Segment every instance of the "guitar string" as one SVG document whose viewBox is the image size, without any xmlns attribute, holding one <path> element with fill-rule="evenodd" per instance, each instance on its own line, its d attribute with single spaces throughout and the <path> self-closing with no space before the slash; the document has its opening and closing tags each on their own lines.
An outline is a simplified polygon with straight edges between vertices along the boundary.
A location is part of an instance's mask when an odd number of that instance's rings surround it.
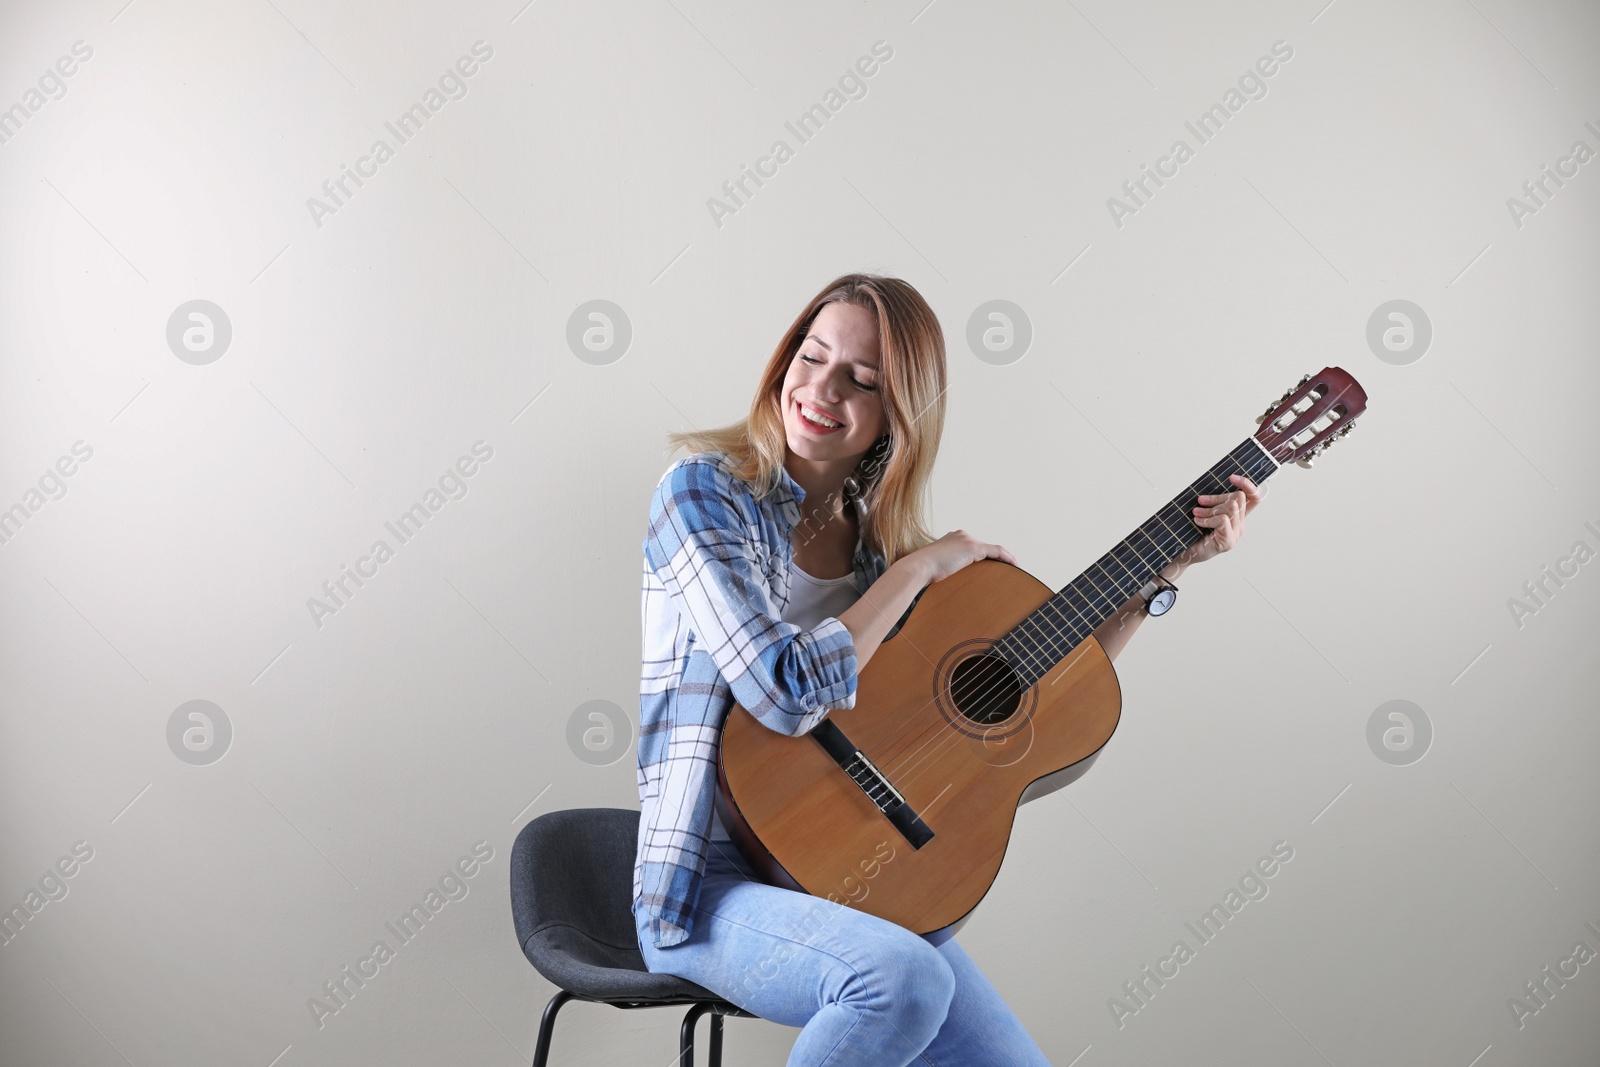
<svg viewBox="0 0 1600 1067">
<path fill-rule="evenodd" d="M 1104 616 L 1109 617 L 1146 583 L 1137 581 L 1132 591 L 1122 589 L 1119 579 L 1100 564 L 1108 557 L 1129 577 L 1135 577 L 1127 565 L 1115 555 L 1117 547 L 1125 546 L 1154 575 L 1186 548 L 1184 537 L 1173 530 L 1164 517 L 1166 512 L 1179 506 L 1176 502 L 1194 493 L 1187 493 L 1165 503 L 1153 517 L 1177 546 L 1177 553 L 1141 526 L 1093 564 L 1080 577 L 1089 577 L 1089 594 L 1077 588 L 1077 580 L 1048 598 L 1029 617 L 1038 616 L 1041 623 L 1054 626 L 1037 636 L 1024 630 L 1020 622 L 1006 637 L 1017 635 L 1013 646 L 1018 664 L 1038 673 L 1041 679 L 1093 632 L 1095 626 L 1065 594 L 1076 590 L 1090 611 L 1109 607 Z M 1218 473 L 1217 468 L 1229 462 L 1240 468 L 1239 472 L 1259 478 L 1234 455 L 1252 442 L 1248 439 L 1237 446 L 1187 487 L 1191 491 Z M 887 761 L 899 754 L 896 746 L 919 739 L 904 732 L 889 734 L 877 748 Z M 1154 567 L 1141 551 L 1131 543 L 1133 537 L 1142 533 L 1157 553 L 1169 557 Z M 985 689 L 972 695 L 972 703 L 979 706 L 993 698 L 1007 681 L 1003 677 Z M 1057 606 L 1058 600 L 1085 625 L 1085 634 L 1078 634 L 1078 624 L 1071 621 Z M 1097 569 L 1114 592 L 1109 594 L 1089 573 Z M 1057 622 L 1050 625 L 1045 609 L 1056 617 Z M 1032 639 L 1032 650 L 1022 644 L 1023 639 Z M 1258 450 L 1250 449 L 1258 461 L 1263 457 Z M 1194 534 L 1198 528 L 1185 526 L 1186 533 Z M 1226 485 L 1226 469 L 1219 484 Z M 1070 644 L 1065 636 L 1063 630 L 1071 633 Z M 1122 598 L 1113 603 L 1110 598 L 1114 595 Z"/>
<path fill-rule="evenodd" d="M 1016 644 L 1019 665 L 1037 671 L 1041 665 L 1038 661 L 1039 656 L 1045 656 L 1053 665 L 1070 653 L 1071 649 L 1062 647 L 1062 643 L 1067 639 L 1058 631 L 1053 635 L 1047 632 L 1042 635 L 1044 641 L 1034 640 L 1034 649 L 1030 651 L 1021 645 L 1022 623 L 1011 632 L 1019 634 Z M 1008 680 L 1002 677 L 993 682 L 985 689 L 968 697 L 970 706 L 981 708 L 998 694 Z M 1090 588 L 1097 597 L 1083 594 L 1080 590 L 1085 602 L 1084 606 L 1093 613 L 1097 609 L 1110 606 L 1110 601 L 1105 591 L 1099 588 L 1098 583 L 1093 581 L 1091 575 Z M 885 748 L 885 762 L 904 756 L 904 735 L 891 737 Z M 1051 607 L 1051 612 L 1071 630 L 1073 643 L 1081 643 L 1085 636 L 1077 633 L 1078 626 L 1072 622 L 1056 608 Z M 1132 533 L 1119 544 L 1126 545 L 1140 560 L 1143 564 L 1154 572 L 1159 570 L 1136 548 L 1131 544 Z M 1084 624 L 1087 632 L 1092 633 L 1094 628 L 1083 615 L 1081 610 L 1068 599 L 1065 606 Z M 1064 589 L 1046 600 L 1033 614 L 1040 615 L 1041 621 L 1048 621 L 1042 614 L 1043 609 L 1050 606 L 1068 590 Z M 1112 587 L 1122 591 L 1113 576 L 1101 566 L 1101 561 L 1097 560 L 1090 569 L 1098 569 L 1104 577 L 1111 581 Z M 1156 518 L 1172 539 L 1178 542 L 1180 553 L 1182 549 L 1182 539 L 1177 537 L 1158 512 Z M 1168 546 L 1157 542 L 1147 534 L 1147 538 L 1161 555 L 1175 555 Z M 1126 565 L 1119 563 L 1126 572 Z M 1164 505 L 1162 511 L 1166 510 L 1169 505 Z"/>
<path fill-rule="evenodd" d="M 922 777 L 928 767 L 937 765 L 938 758 L 951 746 L 958 744 L 966 735 L 941 719 L 930 727 L 924 727 L 920 734 L 926 738 L 909 757 L 903 754 L 894 768 L 895 773 L 893 779 L 899 788 L 910 788 L 912 784 Z M 1239 458 L 1231 453 L 1225 458 L 1239 466 Z M 923 753 L 929 744 L 933 744 L 933 752 Z M 1207 476 L 1203 477 L 1190 485 L 1191 490 Z M 1162 524 L 1171 535 L 1171 530 L 1162 519 Z M 1267 470 L 1264 474 L 1270 474 L 1276 467 Z M 1247 468 L 1240 472 L 1247 474 L 1251 472 Z M 1207 471 L 1208 475 L 1215 472 Z M 1156 543 L 1152 537 L 1152 544 Z"/>
<path fill-rule="evenodd" d="M 1043 626 L 1035 626 L 1032 633 L 1021 632 L 1011 648 L 1017 665 L 1038 676 L 1029 688 L 1038 684 L 1093 633 L 1094 627 L 1065 593 L 1075 590 L 1085 602 L 1084 606 L 1109 618 L 1145 583 L 1139 582 L 1131 594 L 1125 591 L 1113 573 L 1101 564 L 1109 557 L 1130 578 L 1136 578 L 1128 564 L 1116 556 L 1116 548 L 1124 546 L 1147 568 L 1156 573 L 1187 547 L 1182 537 L 1167 524 L 1165 513 L 1175 505 L 1171 500 L 1153 516 L 1165 532 L 1165 537 L 1141 526 L 1090 567 L 1100 572 L 1115 593 L 1107 593 L 1090 574 L 1087 593 L 1074 581 L 1035 610 Z M 886 777 L 892 769 L 895 781 L 908 785 L 919 776 L 918 768 L 936 759 L 947 748 L 968 735 L 941 719 L 918 729 L 909 726 L 893 735 L 880 748 Z M 1257 483 L 1275 467 L 1258 474 L 1240 460 L 1237 447 L 1188 487 L 1182 499 L 1219 473 L 1225 486 L 1228 463 Z M 969 699 L 969 707 L 981 709 L 1001 693 L 1011 680 L 1002 675 Z M 1165 561 L 1156 566 L 1131 541 L 1141 534 Z M 1079 618 L 1074 624 L 1055 605 L 1059 602 Z M 1042 611 L 1045 607 L 1065 625 L 1051 624 Z M 1083 635 L 1078 634 L 1079 622 L 1087 629 Z M 930 743 L 935 745 L 933 752 L 924 754 Z M 1032 650 L 1022 643 L 1024 638 L 1032 643 Z M 1120 602 L 1111 601 L 1113 595 L 1123 596 Z M 1168 540 L 1179 547 L 1175 554 Z M 1207 529 L 1194 543 L 1206 537 Z M 1257 451 L 1258 460 L 1266 457 Z M 1012 633 L 1022 630 L 1021 623 Z"/>
<path fill-rule="evenodd" d="M 1041 623 L 1049 623 L 1043 609 L 1047 607 L 1066 626 L 1042 631 L 1036 636 L 1017 631 L 1019 640 L 1015 643 L 1017 666 L 1039 675 L 1034 684 L 1046 676 L 1093 632 L 1094 625 L 1070 599 L 1062 598 L 1069 611 L 1078 616 L 1079 623 L 1074 623 L 1053 606 L 1058 597 L 1053 597 L 1035 611 Z M 926 724 L 907 742 L 908 729 L 886 746 L 885 767 L 904 780 L 908 771 L 928 757 L 917 759 L 932 741 L 943 735 L 943 727 L 950 726 L 942 718 L 930 726 Z M 963 704 L 981 714 L 992 704 L 998 704 L 1012 681 L 1009 670 L 993 671 L 988 687 L 968 695 Z M 1091 595 L 1078 591 L 1084 602 L 1083 606 L 1093 614 L 1098 611 L 1108 617 L 1115 613 L 1111 598 L 1099 587 L 1098 582 L 1090 581 Z M 1155 566 L 1131 543 L 1131 536 L 1123 542 L 1153 574 L 1170 559 Z M 1171 550 L 1146 535 L 1160 555 L 1176 555 Z M 1114 578 L 1098 561 L 1091 566 L 1108 579 Z M 1021 637 L 1031 637 L 1034 647 L 1031 651 L 1021 643 Z M 1112 586 L 1122 593 L 1119 583 L 1112 580 Z M 965 732 L 951 727 L 952 732 L 966 736 Z M 1002 650 L 999 657 L 1004 664 L 1007 659 Z M 1080 622 L 1085 632 L 1078 633 Z M 921 742 L 912 749 L 910 743 Z M 1040 663 L 1041 657 L 1049 663 Z M 1121 602 L 1129 599 L 1125 594 Z M 1072 647 L 1064 647 L 1069 641 Z"/>
<path fill-rule="evenodd" d="M 1059 629 L 1052 636 L 1050 632 L 1046 632 L 1043 636 L 1048 643 L 1048 649 L 1043 641 L 1035 641 L 1035 647 L 1034 651 L 1028 651 L 1019 647 L 1019 656 L 1022 660 L 1021 665 L 1026 665 L 1032 669 L 1037 670 L 1041 665 L 1034 661 L 1039 656 L 1045 656 L 1048 661 L 1051 665 L 1050 669 L 1046 669 L 1043 673 L 1047 673 L 1053 666 L 1069 655 L 1072 649 L 1068 648 L 1064 649 L 1061 644 L 1061 640 L 1067 640 L 1063 638 Z M 1085 626 L 1086 632 L 1081 635 L 1077 631 L 1079 626 L 1063 615 L 1059 609 L 1051 608 L 1051 613 L 1056 614 L 1066 626 L 1072 636 L 1070 639 L 1074 648 L 1085 640 L 1087 635 L 1094 632 L 1094 626 L 1070 600 L 1066 600 L 1067 609 L 1078 616 L 1078 620 Z M 971 703 L 976 707 L 980 707 L 995 696 L 1005 683 L 1002 677 L 1002 680 L 997 680 L 984 691 L 974 694 L 971 698 Z M 1160 571 L 1160 566 L 1153 566 L 1131 542 L 1131 538 L 1135 534 L 1130 534 L 1117 544 L 1129 545 L 1127 546 L 1141 562 L 1153 571 Z M 1096 559 L 1090 569 L 1097 569 L 1112 582 L 1112 587 L 1122 593 L 1120 585 L 1108 571 Z M 1048 608 L 1068 589 L 1074 589 L 1075 581 L 1074 584 L 1053 595 L 1035 610 L 1035 614 L 1042 613 L 1043 609 Z M 1146 539 L 1163 555 L 1176 555 L 1167 547 L 1146 534 Z M 1091 579 L 1090 586 L 1098 596 L 1099 600 L 1104 601 L 1104 606 L 1109 606 L 1110 602 L 1103 590 L 1099 589 L 1099 585 Z M 1165 529 L 1168 534 L 1179 542 L 1179 553 L 1182 549 L 1182 542 L 1179 538 L 1160 516 L 1160 511 L 1155 516 Z M 1102 609 L 1102 605 L 1095 599 L 1083 594 L 1083 598 L 1086 608 L 1091 608 L 1091 613 L 1096 609 Z M 901 747 L 897 750 L 893 750 L 887 758 L 896 758 L 905 750 Z M 1012 632 L 1017 632 L 1022 629 L 1020 623 Z M 1142 526 L 1133 533 L 1142 533 Z M 1122 565 L 1126 571 L 1126 565 L 1123 566 L 1118 559 L 1118 565 Z M 1126 595 L 1123 595 L 1123 601 L 1126 601 Z M 1162 510 L 1167 510 L 1164 505 Z M 1128 572 L 1131 578 L 1131 571 Z M 1082 589 L 1079 594 L 1082 595 Z M 1166 566 L 1164 562 L 1162 566 Z"/>
<path fill-rule="evenodd" d="M 894 780 L 907 788 L 921 776 L 926 766 L 934 764 L 944 751 L 968 735 L 944 722 L 942 718 L 930 727 L 924 727 L 919 735 L 925 738 L 915 751 L 907 755 L 901 750 L 898 764 L 893 768 L 895 772 Z M 1231 453 L 1226 458 L 1238 465 L 1238 458 Z M 923 753 L 929 744 L 933 744 L 933 752 Z M 1191 489 L 1206 477 L 1204 476 L 1191 484 Z M 1249 473 L 1248 468 L 1242 472 Z M 1168 533 L 1173 532 L 1167 527 Z M 1086 640 L 1087 636 L 1079 641 Z M 1167 526 L 1163 520 L 1162 525 Z M 1056 664 L 1060 661 L 1058 656 Z"/>
<path fill-rule="evenodd" d="M 1065 640 L 1064 634 L 1058 629 L 1053 636 L 1047 632 L 1044 637 L 1049 644 L 1048 648 L 1042 643 L 1035 641 L 1035 649 L 1031 652 L 1025 649 L 1019 649 L 1019 660 L 1032 671 L 1039 674 L 1039 678 L 1034 681 L 1034 686 L 1059 665 L 1072 651 L 1092 634 L 1095 627 L 1089 624 L 1089 620 L 1084 618 L 1077 607 L 1067 600 L 1067 606 L 1076 613 L 1087 628 L 1087 633 L 1081 636 L 1077 634 L 1077 627 L 1061 616 L 1059 611 L 1052 610 L 1069 628 L 1072 635 L 1073 647 L 1064 651 L 1057 638 Z M 915 751 L 907 753 L 903 743 L 896 746 L 895 742 L 899 739 L 891 738 L 890 744 L 891 750 L 885 757 L 886 768 L 891 760 L 899 759 L 900 763 L 895 769 L 903 776 L 907 768 L 907 762 L 910 757 L 914 757 L 942 732 L 943 728 L 950 726 L 942 718 L 936 723 L 932 724 L 931 730 L 926 726 L 922 728 L 912 740 L 920 738 L 925 738 Z M 1218 465 L 1225 461 L 1231 462 L 1235 465 L 1241 467 L 1239 473 L 1243 473 L 1255 480 L 1262 479 L 1275 468 L 1266 469 L 1263 474 L 1257 475 L 1242 464 L 1237 456 L 1230 452 Z M 977 699 L 972 702 L 973 706 L 982 707 L 983 702 L 993 698 L 999 687 L 1004 686 L 1007 682 L 1003 679 L 991 685 L 988 689 L 977 695 Z M 1183 539 L 1175 533 L 1162 517 L 1162 513 L 1172 506 L 1171 501 L 1156 513 L 1156 518 L 1167 532 L 1179 545 L 1179 552 L 1183 551 Z M 1127 545 L 1146 567 L 1150 567 L 1150 562 L 1129 542 L 1134 535 L 1130 534 L 1128 538 L 1119 543 Z M 1146 539 L 1163 554 L 1170 554 L 1171 550 L 1146 533 Z M 1084 597 L 1087 606 L 1101 610 L 1110 605 L 1109 600 L 1103 605 L 1088 597 Z M 1216 471 L 1211 470 L 1189 485 L 1189 489 L 1193 489 Z M 1129 598 L 1114 579 L 1111 587 L 1124 596 L 1123 603 Z M 1107 596 L 1104 590 L 1100 589 L 1097 584 L 1091 582 L 1091 588 L 1103 598 Z M 1132 572 L 1128 570 L 1127 565 L 1113 555 L 1111 557 L 1132 577 Z M 1039 655 L 1047 658 L 1048 664 L 1043 671 L 1040 671 Z M 1097 563 L 1091 566 L 1099 568 L 1102 574 L 1110 580 L 1113 576 Z M 950 731 L 958 736 L 968 736 L 952 727 Z M 1145 529 L 1141 526 L 1134 534 L 1143 533 Z M 1052 597 L 1046 604 L 1052 604 L 1058 597 Z M 1115 613 L 1115 606 L 1105 617 Z M 1062 593 L 1075 587 L 1070 584 Z M 918 763 L 927 762 L 925 757 L 918 761 Z M 901 737 L 905 736 L 910 731 L 903 731 Z M 1154 567 L 1154 572 L 1159 573 L 1159 567 Z M 1203 534 L 1196 540 L 1203 539 Z M 935 737 L 928 737 L 931 732 Z M 1224 470 L 1223 474 L 1230 473 Z"/>
</svg>

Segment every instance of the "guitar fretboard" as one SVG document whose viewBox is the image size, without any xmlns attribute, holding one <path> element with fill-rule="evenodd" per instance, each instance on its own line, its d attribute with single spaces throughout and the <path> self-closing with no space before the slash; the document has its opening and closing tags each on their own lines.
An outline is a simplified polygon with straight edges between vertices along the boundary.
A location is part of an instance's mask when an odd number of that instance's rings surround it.
<svg viewBox="0 0 1600 1067">
<path fill-rule="evenodd" d="M 994 650 L 1012 665 L 1023 687 L 1031 687 L 1179 555 L 1208 534 L 1210 529 L 1194 525 L 1193 510 L 1202 494 L 1223 494 L 1237 489 L 1228 477 L 1236 473 L 1246 475 L 1258 486 L 1280 466 L 1253 437 L 1243 441 L 1152 516 L 996 643 Z"/>
</svg>

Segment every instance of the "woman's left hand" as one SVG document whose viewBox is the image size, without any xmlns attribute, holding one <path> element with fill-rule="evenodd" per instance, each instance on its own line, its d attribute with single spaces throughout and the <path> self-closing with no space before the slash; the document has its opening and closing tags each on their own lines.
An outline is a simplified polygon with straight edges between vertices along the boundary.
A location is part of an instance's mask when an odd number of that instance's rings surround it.
<svg viewBox="0 0 1600 1067">
<path fill-rule="evenodd" d="M 1230 479 L 1240 489 L 1224 494 L 1205 494 L 1198 497 L 1199 505 L 1193 509 L 1196 524 L 1211 531 L 1205 538 L 1182 553 L 1175 562 L 1184 567 L 1210 558 L 1222 552 L 1231 550 L 1242 535 L 1244 517 L 1264 499 L 1264 493 L 1252 480 L 1242 474 L 1233 474 Z"/>
</svg>

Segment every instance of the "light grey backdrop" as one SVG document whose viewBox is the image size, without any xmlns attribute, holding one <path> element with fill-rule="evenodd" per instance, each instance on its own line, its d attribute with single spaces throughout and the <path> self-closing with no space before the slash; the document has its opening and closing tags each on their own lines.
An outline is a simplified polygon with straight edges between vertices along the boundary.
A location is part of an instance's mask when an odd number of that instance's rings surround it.
<svg viewBox="0 0 1600 1067">
<path fill-rule="evenodd" d="M 1175 613 L 1145 625 L 1120 661 L 1124 722 L 1088 778 L 1022 810 L 1002 876 L 961 937 L 1057 1064 L 1583 1064 L 1600 1052 L 1600 860 L 1595 841 L 1600 506 L 1595 479 L 1600 10 L 1581 2 L 1034 3 L 404 3 L 8 3 L 0 17 L 0 499 L 3 683 L 0 1016 L 4 1064 L 515 1064 L 530 1059 L 537 1009 L 552 991 L 517 951 L 507 902 L 508 849 L 527 819 L 563 806 L 634 806 L 639 546 L 668 431 L 737 418 L 782 328 L 823 281 L 853 268 L 905 276 L 942 316 L 953 382 L 932 518 L 1008 545 L 1037 576 L 1059 587 L 1252 429 L 1252 418 L 1305 372 L 1340 364 L 1366 384 L 1370 412 L 1312 471 L 1284 470 L 1234 553 L 1189 572 Z M 575 1005 L 557 1038 L 560 1063 L 667 1063 L 677 1017 Z M 1192 924 L 1278 843 L 1294 856 L 1203 945 Z M 796 1031 L 745 1019 L 728 1024 L 728 1063 L 782 1064 Z M 993 351 L 968 346 L 968 321 L 992 299 L 1020 307 L 1032 341 Z M 408 943 L 386 927 L 433 890 L 433 919 Z M 378 970 L 342 1003 L 324 990 L 346 967 Z M 1124 988 L 1148 966 L 1171 976 L 1137 1000 Z M 585 710 L 591 700 L 621 708 L 612 737 Z M 404 542 L 385 525 L 422 506 Z"/>
</svg>

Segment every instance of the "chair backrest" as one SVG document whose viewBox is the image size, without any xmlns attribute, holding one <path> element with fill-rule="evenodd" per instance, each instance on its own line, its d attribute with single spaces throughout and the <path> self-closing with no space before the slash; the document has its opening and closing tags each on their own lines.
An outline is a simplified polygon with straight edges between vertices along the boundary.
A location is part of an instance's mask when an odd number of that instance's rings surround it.
<svg viewBox="0 0 1600 1067">
<path fill-rule="evenodd" d="M 589 808 L 555 811 L 537 817 L 524 827 L 514 844 L 510 865 L 511 897 L 518 942 L 531 963 L 549 979 L 560 985 L 572 962 L 593 966 L 647 971 L 638 947 L 632 912 L 632 874 L 636 852 L 639 812 L 627 809 Z"/>
</svg>

